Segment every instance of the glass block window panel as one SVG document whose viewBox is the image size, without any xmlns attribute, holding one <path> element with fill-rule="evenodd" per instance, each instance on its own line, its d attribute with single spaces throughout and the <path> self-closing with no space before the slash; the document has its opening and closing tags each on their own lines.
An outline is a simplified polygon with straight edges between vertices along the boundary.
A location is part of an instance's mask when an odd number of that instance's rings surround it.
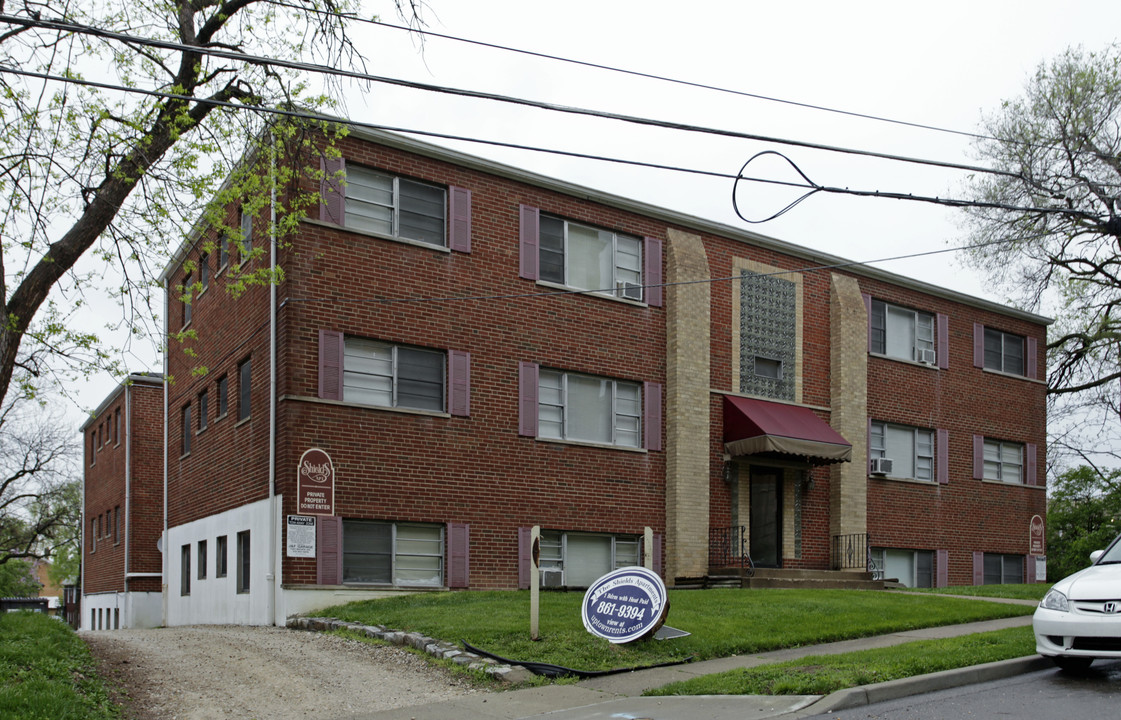
<svg viewBox="0 0 1121 720">
<path fill-rule="evenodd" d="M 741 274 L 740 299 L 740 392 L 758 396 L 794 401 L 794 375 L 796 343 L 796 283 L 779 277 L 769 276 L 743 270 Z M 787 371 L 779 373 L 779 377 L 770 377 L 753 371 L 756 357 L 765 358 L 782 366 Z"/>
</svg>

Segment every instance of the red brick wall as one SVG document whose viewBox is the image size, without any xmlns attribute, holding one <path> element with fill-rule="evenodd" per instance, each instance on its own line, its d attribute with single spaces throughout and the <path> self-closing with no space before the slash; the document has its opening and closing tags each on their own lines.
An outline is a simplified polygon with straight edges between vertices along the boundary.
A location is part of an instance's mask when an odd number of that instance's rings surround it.
<svg viewBox="0 0 1121 720">
<path fill-rule="evenodd" d="M 160 572 L 161 559 L 156 544 L 162 529 L 162 386 L 137 383 L 126 389 L 118 388 L 112 401 L 92 423 L 83 436 L 85 445 L 83 556 L 84 592 L 89 593 L 136 590 L 135 583 L 125 584 L 125 553 L 127 545 L 130 554 L 128 572 Z M 126 450 L 131 445 L 132 455 L 132 506 L 126 505 Z M 106 438 L 109 427 L 113 428 L 112 441 L 95 442 L 94 460 L 91 464 L 91 433 L 98 432 Z M 132 435 L 125 435 L 128 431 L 126 396 L 132 401 Z M 99 518 L 95 551 L 91 519 Z M 120 434 L 116 429 L 116 415 L 120 412 Z M 126 544 L 126 533 L 131 530 L 133 538 Z"/>
<path fill-rule="evenodd" d="M 471 587 L 511 587 L 517 580 L 517 528 L 530 525 L 569 530 L 640 533 L 644 525 L 665 532 L 664 455 L 542 442 L 518 436 L 518 361 L 635 381 L 665 382 L 665 311 L 590 296 L 526 297 L 549 289 L 518 277 L 518 205 L 524 203 L 549 213 L 639 236 L 666 237 L 666 225 L 655 220 L 406 152 L 347 139 L 342 152 L 349 162 L 472 191 L 472 253 L 446 252 L 361 235 L 311 220 L 280 255 L 285 276 L 279 287 L 277 490 L 285 496 L 284 514 L 294 513 L 295 466 L 304 449 L 323 447 L 334 459 L 337 479 L 336 512 L 343 517 L 471 524 Z M 869 412 L 877 419 L 951 430 L 951 483 L 940 487 L 875 480 L 869 482 L 869 530 L 876 545 L 951 549 L 952 582 L 965 582 L 967 554 L 974 549 L 1010 553 L 1032 513 L 1042 511 L 1043 491 L 970 481 L 971 433 L 1038 444 L 1042 474 L 1044 433 L 1043 386 L 972 369 L 972 322 L 981 321 L 1043 339 L 1043 328 L 861 277 L 861 287 L 880 299 L 951 316 L 951 367 L 943 372 L 878 358 L 869 358 Z M 268 493 L 268 288 L 255 287 L 236 300 L 225 293 L 223 276 L 216 276 L 206 294 L 194 301 L 192 357 L 173 345 L 169 358 L 174 383 L 170 392 L 170 525 L 178 525 L 264 498 Z M 471 354 L 471 416 L 467 418 L 415 414 L 317 401 L 319 329 Z M 829 271 L 803 271 L 803 402 L 824 408 L 830 405 Z M 819 468 L 803 501 L 803 557 L 787 564 L 824 568 L 829 556 L 829 472 Z M 733 282 L 712 284 L 712 388 L 731 390 Z M 732 277 L 735 257 L 797 271 L 807 261 L 716 236 L 703 237 L 713 278 Z M 712 525 L 730 519 L 730 492 L 722 477 L 722 433 L 718 394 L 712 397 Z M 192 403 L 192 423 L 198 424 L 198 392 L 210 388 L 210 427 L 194 437 L 191 454 L 179 458 L 182 405 Z M 237 363 L 253 357 L 252 419 L 237 424 Z M 283 583 L 314 583 L 315 561 L 284 559 Z M 229 376 L 229 415 L 217 421 L 216 380 L 223 373 Z M 464 297 L 488 299 L 406 302 L 408 298 Z M 172 328 L 182 323 L 180 303 L 172 299 Z"/>
</svg>

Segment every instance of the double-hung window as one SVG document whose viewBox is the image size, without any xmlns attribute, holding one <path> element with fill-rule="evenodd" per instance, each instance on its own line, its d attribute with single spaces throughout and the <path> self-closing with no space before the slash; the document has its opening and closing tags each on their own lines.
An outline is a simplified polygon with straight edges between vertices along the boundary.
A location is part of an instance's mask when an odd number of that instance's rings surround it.
<svg viewBox="0 0 1121 720">
<path fill-rule="evenodd" d="M 992 584 L 1019 584 L 1023 582 L 1023 572 L 1024 560 L 1023 556 L 983 553 L 983 583 L 987 585 Z"/>
<path fill-rule="evenodd" d="M 872 548 L 870 554 L 873 564 L 879 571 L 873 571 L 879 575 L 878 579 L 892 579 L 909 588 L 929 588 L 934 586 L 934 552 L 926 550 L 906 550 L 886 548 Z"/>
<path fill-rule="evenodd" d="M 873 421 L 870 426 L 869 441 L 869 456 L 873 459 L 872 470 L 877 470 L 876 458 L 891 459 L 891 471 L 882 473 L 893 477 L 929 481 L 934 481 L 935 435 L 933 430 Z"/>
<path fill-rule="evenodd" d="M 642 442 L 642 389 L 639 383 L 551 370 L 541 369 L 539 373 L 538 410 L 538 437 L 549 439 L 580 441 L 639 448 Z"/>
<path fill-rule="evenodd" d="M 619 568 L 641 564 L 641 539 L 636 536 L 597 534 L 542 530 L 540 540 L 540 551 L 541 585 L 545 587 L 587 587 L 604 574 Z"/>
<path fill-rule="evenodd" d="M 445 245 L 445 218 L 446 192 L 444 188 L 401 177 L 390 175 L 350 163 L 346 170 L 346 194 L 344 223 L 345 227 L 441 246 Z"/>
<path fill-rule="evenodd" d="M 984 443 L 983 454 L 983 478 L 987 480 L 1017 484 L 1024 483 L 1023 465 L 1024 467 L 1023 444 L 986 439 Z"/>
<path fill-rule="evenodd" d="M 932 314 L 900 307 L 872 299 L 870 305 L 869 332 L 869 351 L 890 357 L 934 365 L 937 359 L 936 346 L 936 329 L 935 316 Z"/>
<path fill-rule="evenodd" d="M 182 295 L 183 327 L 189 325 L 192 319 L 192 305 L 193 287 L 191 274 L 187 274 L 184 278 L 182 288 Z"/>
<path fill-rule="evenodd" d="M 617 296 L 639 301 L 643 300 L 643 244 L 640 238 L 597 228 L 549 216 L 541 215 L 540 220 L 539 279 L 579 289 L 611 293 Z"/>
<path fill-rule="evenodd" d="M 446 352 L 386 343 L 362 338 L 346 337 L 343 364 L 343 401 L 387 407 L 396 407 L 438 411 L 444 411 Z"/>
<path fill-rule="evenodd" d="M 191 425 L 191 404 L 183 405 L 181 412 L 182 430 L 181 455 L 188 455 L 191 451 L 192 439 L 193 431 Z"/>
<path fill-rule="evenodd" d="M 442 525 L 399 523 L 343 519 L 342 555 L 343 582 L 379 584 L 399 586 L 443 586 L 444 529 Z"/>
<path fill-rule="evenodd" d="M 1025 358 L 1024 337 L 987 327 L 984 330 L 984 368 L 1017 375 L 1025 375 Z"/>
<path fill-rule="evenodd" d="M 654 237 L 642 238 L 542 214 L 537 207 L 521 205 L 520 210 L 520 243 L 519 274 L 522 278 L 553 283 L 580 290 L 595 292 L 642 302 L 652 306 L 662 306 L 662 242 Z"/>
</svg>

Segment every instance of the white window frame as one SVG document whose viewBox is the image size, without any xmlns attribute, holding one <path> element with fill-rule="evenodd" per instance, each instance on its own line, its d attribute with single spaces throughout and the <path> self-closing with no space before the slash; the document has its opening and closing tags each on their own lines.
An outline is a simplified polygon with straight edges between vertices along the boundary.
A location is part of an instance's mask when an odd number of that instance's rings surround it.
<svg viewBox="0 0 1121 720">
<path fill-rule="evenodd" d="M 873 353 L 887 357 L 917 362 L 922 361 L 922 351 L 928 351 L 933 361 L 929 365 L 937 362 L 936 318 L 935 314 L 916 310 L 873 299 L 871 305 L 872 316 L 871 325 L 873 333 L 880 330 L 883 334 L 881 350 L 879 338 L 872 337 Z M 892 343 L 891 318 L 897 318 L 909 324 L 912 340 L 907 355 L 891 353 Z"/>
<path fill-rule="evenodd" d="M 343 520 L 343 542 L 340 551 L 343 557 L 343 582 L 348 585 L 373 585 L 389 587 L 444 587 L 447 569 L 444 561 L 447 542 L 445 525 L 433 523 L 404 523 L 348 518 Z M 364 554 L 388 554 L 390 562 L 389 574 L 390 582 L 386 582 L 347 580 L 346 575 L 347 571 L 346 562 L 347 550 L 345 546 L 346 525 L 350 523 L 356 523 L 385 526 L 390 529 L 389 548 L 383 552 L 368 552 Z M 436 550 L 432 552 L 403 552 L 398 545 L 399 533 L 402 528 L 417 528 L 429 531 L 437 530 Z M 398 576 L 400 570 L 408 569 L 401 566 L 412 557 L 436 559 L 438 569 L 435 577 L 429 581 L 421 582 L 404 580 Z"/>
<path fill-rule="evenodd" d="M 540 537 L 540 567 L 542 571 L 559 570 L 561 575 L 560 586 L 568 587 L 567 573 L 569 561 L 568 540 L 570 536 L 609 538 L 610 542 L 611 564 L 613 569 L 642 564 L 643 550 L 643 537 L 635 535 L 583 532 L 574 532 L 542 529 Z M 544 588 L 546 580 L 544 571 L 540 580 Z M 634 549 L 632 555 L 628 552 L 631 545 Z"/>
<path fill-rule="evenodd" d="M 1025 449 L 1022 443 L 1009 442 L 985 438 L 983 442 L 983 479 L 988 481 L 1001 482 L 1009 484 L 1025 484 Z M 1009 454 L 1013 451 L 1018 455 L 1018 459 L 1012 459 Z"/>
<path fill-rule="evenodd" d="M 898 474 L 898 462 L 894 463 L 891 477 L 909 479 L 924 482 L 937 482 L 936 455 L 936 435 L 935 430 L 873 420 L 869 429 L 869 458 L 887 458 L 886 441 L 887 428 L 913 432 L 911 446 L 912 452 L 911 461 L 915 472 L 912 476 Z M 890 458 L 897 461 L 899 458 Z"/>
<path fill-rule="evenodd" d="M 446 351 L 393 343 L 348 335 L 344 337 L 343 378 L 343 401 L 378 407 L 436 412 L 447 412 L 447 366 L 448 360 Z M 424 407 L 401 403 L 400 392 L 402 362 L 402 353 L 407 357 L 410 353 L 438 356 L 441 361 L 439 375 L 440 386 L 439 397 L 439 407 Z M 356 394 L 363 391 L 370 393 L 388 393 L 388 402 L 376 402 L 370 398 L 358 399 Z M 359 363 L 384 365 L 379 372 L 372 367 L 366 370 L 356 368 Z M 379 383 L 389 383 L 387 388 L 374 387 Z"/>
<path fill-rule="evenodd" d="M 895 578 L 908 588 L 931 588 L 935 586 L 937 578 L 936 559 L 934 551 L 928 550 L 915 550 L 903 548 L 872 547 L 870 551 L 874 567 L 878 567 L 879 577 L 874 578 L 880 580 L 889 579 L 887 567 L 887 553 L 894 553 L 911 554 L 912 558 L 911 562 L 912 572 L 909 578 Z M 929 585 L 921 584 L 919 578 L 920 573 L 919 562 L 920 555 L 929 559 L 930 566 Z"/>
<path fill-rule="evenodd" d="M 644 286 L 644 242 L 642 238 L 560 218 L 555 216 L 540 214 L 540 223 L 538 280 L 587 291 L 595 292 L 636 301 L 643 302 L 645 297 Z M 571 246 L 570 231 L 573 227 L 597 233 L 601 237 L 610 237 L 612 254 L 611 264 L 612 270 L 611 287 L 583 287 L 573 281 L 571 265 L 574 251 Z M 545 263 L 540 260 L 547 253 L 558 253 L 562 256 L 563 278 L 546 277 Z M 545 225 L 553 223 L 560 223 L 562 247 L 558 250 L 545 247 Z"/>
<path fill-rule="evenodd" d="M 344 223 L 345 227 L 395 239 L 447 248 L 448 209 L 447 188 L 403 177 L 364 166 L 348 163 L 346 167 L 347 183 Z M 428 239 L 403 231 L 401 220 L 403 208 L 406 213 L 413 212 L 407 207 L 410 187 L 438 192 L 441 196 L 440 227 L 438 238 Z M 359 197 L 354 192 L 362 188 L 385 192 L 384 184 L 388 184 L 389 200 L 385 202 Z M 375 223 L 380 224 L 383 220 L 374 218 L 373 213 L 363 214 L 357 211 L 363 208 L 380 208 L 382 212 L 388 211 L 388 228 L 374 227 Z M 438 216 L 417 211 L 418 216 L 433 218 Z"/>
<path fill-rule="evenodd" d="M 1024 377 L 1027 373 L 1027 342 L 1024 336 L 985 326 L 983 330 L 984 360 L 983 365 L 984 369 Z M 1013 344 L 1018 345 L 1020 369 L 1009 369 L 1010 359 L 1014 354 L 1008 351 Z M 990 350 L 990 338 L 998 339 L 1000 345 L 998 362 L 990 364 L 990 355 L 996 350 Z"/>
<path fill-rule="evenodd" d="M 538 439 L 582 442 L 640 449 L 643 445 L 643 385 L 639 382 L 620 380 L 598 376 L 541 368 L 538 375 Z M 571 378 L 583 378 L 609 383 L 610 390 L 611 436 L 607 441 L 579 436 L 579 431 L 571 424 L 572 404 L 568 387 Z M 627 400 L 619 398 L 622 387 L 633 392 L 633 412 L 626 409 Z M 546 434 L 545 428 L 559 427 L 559 433 Z"/>
</svg>

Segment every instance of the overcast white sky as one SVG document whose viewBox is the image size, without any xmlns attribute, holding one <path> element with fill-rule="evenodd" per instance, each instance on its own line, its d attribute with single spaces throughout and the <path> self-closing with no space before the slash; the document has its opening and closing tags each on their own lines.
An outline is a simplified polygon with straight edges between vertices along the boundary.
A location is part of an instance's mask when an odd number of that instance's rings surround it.
<svg viewBox="0 0 1121 720">
<path fill-rule="evenodd" d="M 569 0 L 563 3 L 526 0 L 428 0 L 425 18 L 435 32 L 787 100 L 969 132 L 977 131 L 982 115 L 1015 95 L 1038 64 L 1075 44 L 1095 51 L 1114 41 L 1121 24 L 1121 2 L 1110 0 L 1059 3 L 1030 0 L 922 3 L 890 2 L 666 2 L 662 0 Z M 355 28 L 370 73 L 586 108 L 763 135 L 944 161 L 973 163 L 968 138 L 692 88 L 430 38 L 421 51 L 414 35 L 369 26 Z M 957 197 L 963 173 L 758 142 L 644 127 L 374 84 L 368 91 L 348 90 L 348 114 L 361 121 L 735 174 L 754 153 L 772 148 L 788 155 L 812 180 L 827 186 Z M 920 203 L 818 194 L 775 221 L 750 227 L 757 232 L 854 260 L 869 260 L 944 248 L 960 239 L 959 211 Z M 602 190 L 745 228 L 732 210 L 730 181 L 479 145 L 444 142 L 460 150 Z M 997 301 L 1005 299 L 949 254 L 878 265 L 884 269 Z M 749 185 L 738 196 L 757 216 L 769 215 L 786 203 Z M 117 383 L 106 376 L 83 386 L 79 402 L 92 410 Z M 791 172 L 772 162 L 748 173 L 791 180 Z M 367 1 L 367 10 L 397 23 L 388 0 Z M 160 369 L 154 349 L 148 360 L 137 358 L 130 369 Z"/>
</svg>

